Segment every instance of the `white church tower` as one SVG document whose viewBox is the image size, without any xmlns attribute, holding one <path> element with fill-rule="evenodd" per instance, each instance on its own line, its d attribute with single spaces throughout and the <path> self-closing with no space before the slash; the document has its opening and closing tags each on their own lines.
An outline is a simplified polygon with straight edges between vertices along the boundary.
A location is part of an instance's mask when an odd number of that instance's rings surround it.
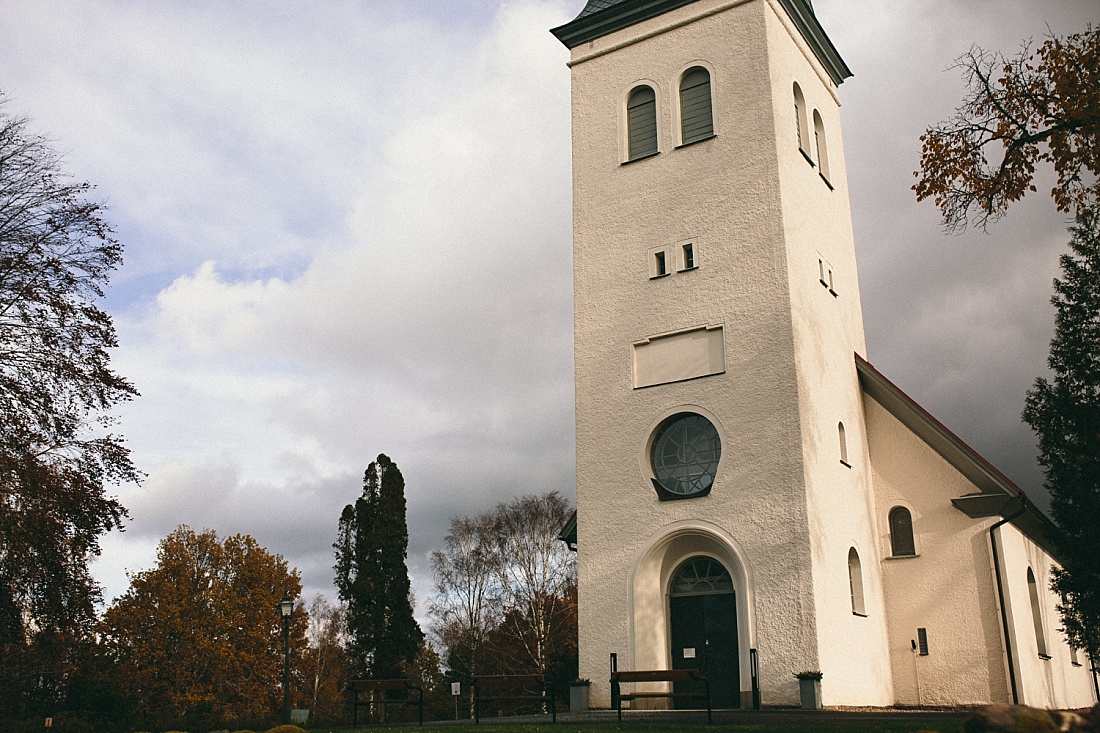
<svg viewBox="0 0 1100 733">
<path fill-rule="evenodd" d="M 866 356 L 840 121 L 838 85 L 851 74 L 825 34 L 808 0 L 589 0 L 577 19 L 552 31 L 571 51 L 574 212 L 575 335 L 580 675 L 591 679 L 593 705 L 609 705 L 608 656 L 615 653 L 620 669 L 704 668 L 718 707 L 750 706 L 755 683 L 767 705 L 798 704 L 797 671 L 821 671 L 825 705 L 890 705 L 894 702 L 863 406 L 854 354 Z"/>
</svg>

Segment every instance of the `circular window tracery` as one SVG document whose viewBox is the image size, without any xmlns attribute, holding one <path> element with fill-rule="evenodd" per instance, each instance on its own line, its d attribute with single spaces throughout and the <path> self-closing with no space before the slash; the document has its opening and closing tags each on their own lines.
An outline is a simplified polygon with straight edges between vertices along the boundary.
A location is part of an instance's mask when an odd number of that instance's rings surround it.
<svg viewBox="0 0 1100 733">
<path fill-rule="evenodd" d="M 702 496 L 709 493 L 715 478 L 721 454 L 721 441 L 716 428 L 708 419 L 697 413 L 684 412 L 670 416 L 660 423 L 654 433 L 650 453 L 650 459 L 655 489 L 662 500 L 670 500 Z"/>
</svg>

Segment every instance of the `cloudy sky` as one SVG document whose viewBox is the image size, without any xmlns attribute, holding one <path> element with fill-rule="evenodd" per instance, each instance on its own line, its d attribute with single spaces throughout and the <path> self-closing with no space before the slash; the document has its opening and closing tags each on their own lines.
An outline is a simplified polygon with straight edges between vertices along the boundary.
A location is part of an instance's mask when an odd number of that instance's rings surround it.
<svg viewBox="0 0 1100 733">
<path fill-rule="evenodd" d="M 10 112 L 22 113 L 65 154 L 68 171 L 95 184 L 127 253 L 106 301 L 122 340 L 113 363 L 143 394 L 118 412 L 145 483 L 116 489 L 132 518 L 125 533 L 107 536 L 96 571 L 110 599 L 126 591 L 126 573 L 151 566 L 157 542 L 179 524 L 250 534 L 302 570 L 307 594 L 331 590 L 332 543 L 340 510 L 359 494 L 363 469 L 381 451 L 395 459 L 407 478 L 411 569 L 418 601 L 431 592 L 425 555 L 439 545 L 451 515 L 479 511 L 519 494 L 556 490 L 574 496 L 568 52 L 546 30 L 576 16 L 585 0 L 392 0 L 274 1 L 5 0 L 0 25 L 0 84 Z M 1067 239 L 1066 224 L 1041 189 L 986 233 L 944 236 L 933 206 L 915 203 L 911 190 L 922 128 L 948 116 L 962 95 L 960 75 L 947 67 L 972 44 L 1014 53 L 1023 40 L 1076 31 L 1100 20 L 1096 0 L 815 0 L 816 13 L 855 75 L 842 86 L 844 131 L 870 361 L 1038 499 L 1033 438 L 1019 418 L 1025 390 L 1043 370 L 1053 321 L 1049 287 Z"/>
</svg>

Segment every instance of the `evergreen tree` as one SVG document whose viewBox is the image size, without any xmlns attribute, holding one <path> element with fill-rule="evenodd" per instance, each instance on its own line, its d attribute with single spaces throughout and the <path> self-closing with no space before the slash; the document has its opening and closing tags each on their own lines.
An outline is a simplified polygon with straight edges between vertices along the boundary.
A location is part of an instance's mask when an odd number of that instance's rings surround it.
<svg viewBox="0 0 1100 733">
<path fill-rule="evenodd" d="M 1055 280 L 1056 325 L 1048 362 L 1054 374 L 1052 383 L 1040 377 L 1028 394 L 1023 419 L 1038 433 L 1040 461 L 1045 471 L 1045 486 L 1051 495 L 1051 512 L 1060 530 L 1059 555 L 1063 568 L 1054 570 L 1052 587 L 1064 599 L 1059 608 L 1067 638 L 1075 647 L 1086 650 L 1094 661 L 1100 656 L 1100 510 L 1100 217 L 1095 211 L 1080 214 L 1072 228 L 1071 253 L 1061 256 L 1062 279 Z"/>
<path fill-rule="evenodd" d="M 384 453 L 368 466 L 364 476 L 363 493 L 354 505 L 347 505 L 342 512 L 336 545 L 336 583 L 340 598 L 346 604 L 350 672 L 359 677 L 386 678 L 399 677 L 417 655 L 424 634 L 413 617 L 410 586 L 406 563 L 408 539 L 403 477 L 397 466 Z"/>
</svg>

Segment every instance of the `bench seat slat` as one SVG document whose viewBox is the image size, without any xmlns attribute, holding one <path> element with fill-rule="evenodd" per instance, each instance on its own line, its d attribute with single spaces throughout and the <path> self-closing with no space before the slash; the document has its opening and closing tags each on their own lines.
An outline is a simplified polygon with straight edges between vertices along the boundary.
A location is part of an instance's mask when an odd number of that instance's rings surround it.
<svg viewBox="0 0 1100 733">
<path fill-rule="evenodd" d="M 618 671 L 612 674 L 612 681 L 617 681 L 621 683 L 636 682 L 659 682 L 692 681 L 702 680 L 702 676 L 700 670 L 690 669 L 683 670 L 652 670 L 630 671 Z"/>
</svg>

